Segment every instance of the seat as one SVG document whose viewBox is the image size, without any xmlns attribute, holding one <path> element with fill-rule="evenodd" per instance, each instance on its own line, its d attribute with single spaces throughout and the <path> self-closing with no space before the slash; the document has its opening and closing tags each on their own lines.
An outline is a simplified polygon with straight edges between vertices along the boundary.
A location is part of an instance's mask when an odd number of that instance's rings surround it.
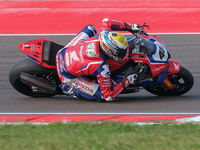
<svg viewBox="0 0 200 150">
<path fill-rule="evenodd" d="M 56 66 L 55 58 L 58 51 L 64 47 L 64 46 L 58 44 L 50 41 L 44 41 L 43 45 L 42 56 L 42 61 L 47 63 L 48 65 L 52 66 Z"/>
</svg>

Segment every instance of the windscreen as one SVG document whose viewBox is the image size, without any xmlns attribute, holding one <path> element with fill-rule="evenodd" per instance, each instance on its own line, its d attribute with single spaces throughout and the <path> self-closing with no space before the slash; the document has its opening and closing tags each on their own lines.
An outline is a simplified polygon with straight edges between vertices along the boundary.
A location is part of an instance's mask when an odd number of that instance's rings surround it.
<svg viewBox="0 0 200 150">
<path fill-rule="evenodd" d="M 134 42 L 135 42 L 135 49 L 138 50 L 136 51 L 140 53 L 149 54 L 153 53 L 155 48 L 155 44 L 152 42 L 138 35 L 137 36 L 137 37 Z"/>
</svg>

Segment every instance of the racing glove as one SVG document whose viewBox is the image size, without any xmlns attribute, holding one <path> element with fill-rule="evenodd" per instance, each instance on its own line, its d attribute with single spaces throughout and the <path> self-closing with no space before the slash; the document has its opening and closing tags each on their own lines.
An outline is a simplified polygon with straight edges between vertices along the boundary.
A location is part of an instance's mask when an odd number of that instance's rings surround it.
<svg viewBox="0 0 200 150">
<path fill-rule="evenodd" d="M 122 81 L 123 87 L 125 88 L 131 84 L 135 84 L 138 79 L 139 75 L 139 72 L 135 70 L 131 65 L 125 72 L 123 72 L 121 73 L 125 76 L 123 80 Z"/>
<path fill-rule="evenodd" d="M 135 84 L 138 78 L 138 74 L 130 74 L 130 75 L 126 77 L 122 80 L 123 88 L 125 88 L 131 84 Z"/>
<path fill-rule="evenodd" d="M 141 30 L 139 24 L 131 24 L 124 22 L 123 23 L 125 24 L 126 28 L 126 30 L 132 33 L 136 33 L 140 31 Z"/>
</svg>

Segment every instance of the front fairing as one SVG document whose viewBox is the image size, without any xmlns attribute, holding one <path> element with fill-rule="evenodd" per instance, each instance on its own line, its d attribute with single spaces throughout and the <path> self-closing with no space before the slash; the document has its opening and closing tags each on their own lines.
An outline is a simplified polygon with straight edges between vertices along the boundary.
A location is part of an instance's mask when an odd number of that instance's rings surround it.
<svg viewBox="0 0 200 150">
<path fill-rule="evenodd" d="M 141 42 L 139 43 L 143 43 L 144 47 L 149 50 L 146 52 L 150 52 L 150 53 L 134 55 L 133 53 L 132 57 L 133 55 L 133 60 L 135 59 L 137 60 L 133 62 L 140 62 L 148 64 L 152 73 L 152 78 L 148 80 L 142 82 L 138 82 L 137 85 L 137 86 L 141 86 L 146 87 L 158 84 L 163 82 L 167 74 L 170 67 L 170 64 L 168 60 L 171 56 L 166 46 L 162 40 L 157 36 L 156 35 L 152 36 L 138 35 L 136 37 L 138 40 L 139 38 Z M 154 80 L 150 80 L 153 78 L 154 78 Z M 136 59 L 140 59 L 140 61 L 138 60 Z M 155 82 L 152 82 L 153 81 Z"/>
<path fill-rule="evenodd" d="M 143 53 L 152 55 L 153 59 L 156 61 L 164 62 L 168 60 L 169 59 L 171 55 L 170 55 L 169 51 L 164 43 L 157 35 L 149 36 L 148 36 L 137 34 L 135 39 L 138 39 L 140 47 L 140 53 Z M 134 45 L 137 46 L 137 44 Z M 146 51 L 144 50 L 145 48 L 146 50 Z"/>
<path fill-rule="evenodd" d="M 148 57 L 150 61 L 150 63 L 154 64 L 156 63 L 160 64 L 158 63 L 168 63 L 168 59 L 170 58 L 170 54 L 167 48 L 163 45 L 162 44 L 162 43 L 157 40 L 153 38 L 151 38 L 148 40 L 152 42 L 153 44 L 154 42 L 154 50 L 151 54 L 147 54 Z"/>
<path fill-rule="evenodd" d="M 137 34 L 136 37 L 128 40 L 131 44 L 130 40 L 134 41 L 135 45 L 135 46 L 132 50 L 132 58 L 135 63 L 143 63 L 148 65 L 149 66 L 152 73 L 152 77 L 154 77 L 158 75 L 163 71 L 169 66 L 169 64 L 168 60 L 170 56 L 170 54 L 168 50 L 161 40 L 156 36 L 148 36 Z M 137 40 L 139 41 L 139 44 L 136 43 L 138 43 Z"/>
</svg>

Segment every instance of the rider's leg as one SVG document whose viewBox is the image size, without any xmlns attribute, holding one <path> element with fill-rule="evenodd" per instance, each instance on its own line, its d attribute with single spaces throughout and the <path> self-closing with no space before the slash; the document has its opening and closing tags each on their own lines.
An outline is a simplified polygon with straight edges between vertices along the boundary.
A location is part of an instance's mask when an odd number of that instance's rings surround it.
<svg viewBox="0 0 200 150">
<path fill-rule="evenodd" d="M 78 98 L 95 99 L 103 99 L 103 98 L 99 84 L 94 82 L 91 80 L 85 77 L 78 77 L 73 79 L 65 78 L 64 79 L 64 83 L 61 87 L 63 91 L 63 93 L 69 96 L 74 96 Z"/>
<path fill-rule="evenodd" d="M 97 31 L 95 26 L 91 25 L 86 25 L 73 39 L 73 40 L 64 47 L 67 48 L 65 47 L 76 46 L 74 45 L 78 44 L 90 38 L 90 37 L 94 37 L 92 36 L 96 35 Z"/>
</svg>

